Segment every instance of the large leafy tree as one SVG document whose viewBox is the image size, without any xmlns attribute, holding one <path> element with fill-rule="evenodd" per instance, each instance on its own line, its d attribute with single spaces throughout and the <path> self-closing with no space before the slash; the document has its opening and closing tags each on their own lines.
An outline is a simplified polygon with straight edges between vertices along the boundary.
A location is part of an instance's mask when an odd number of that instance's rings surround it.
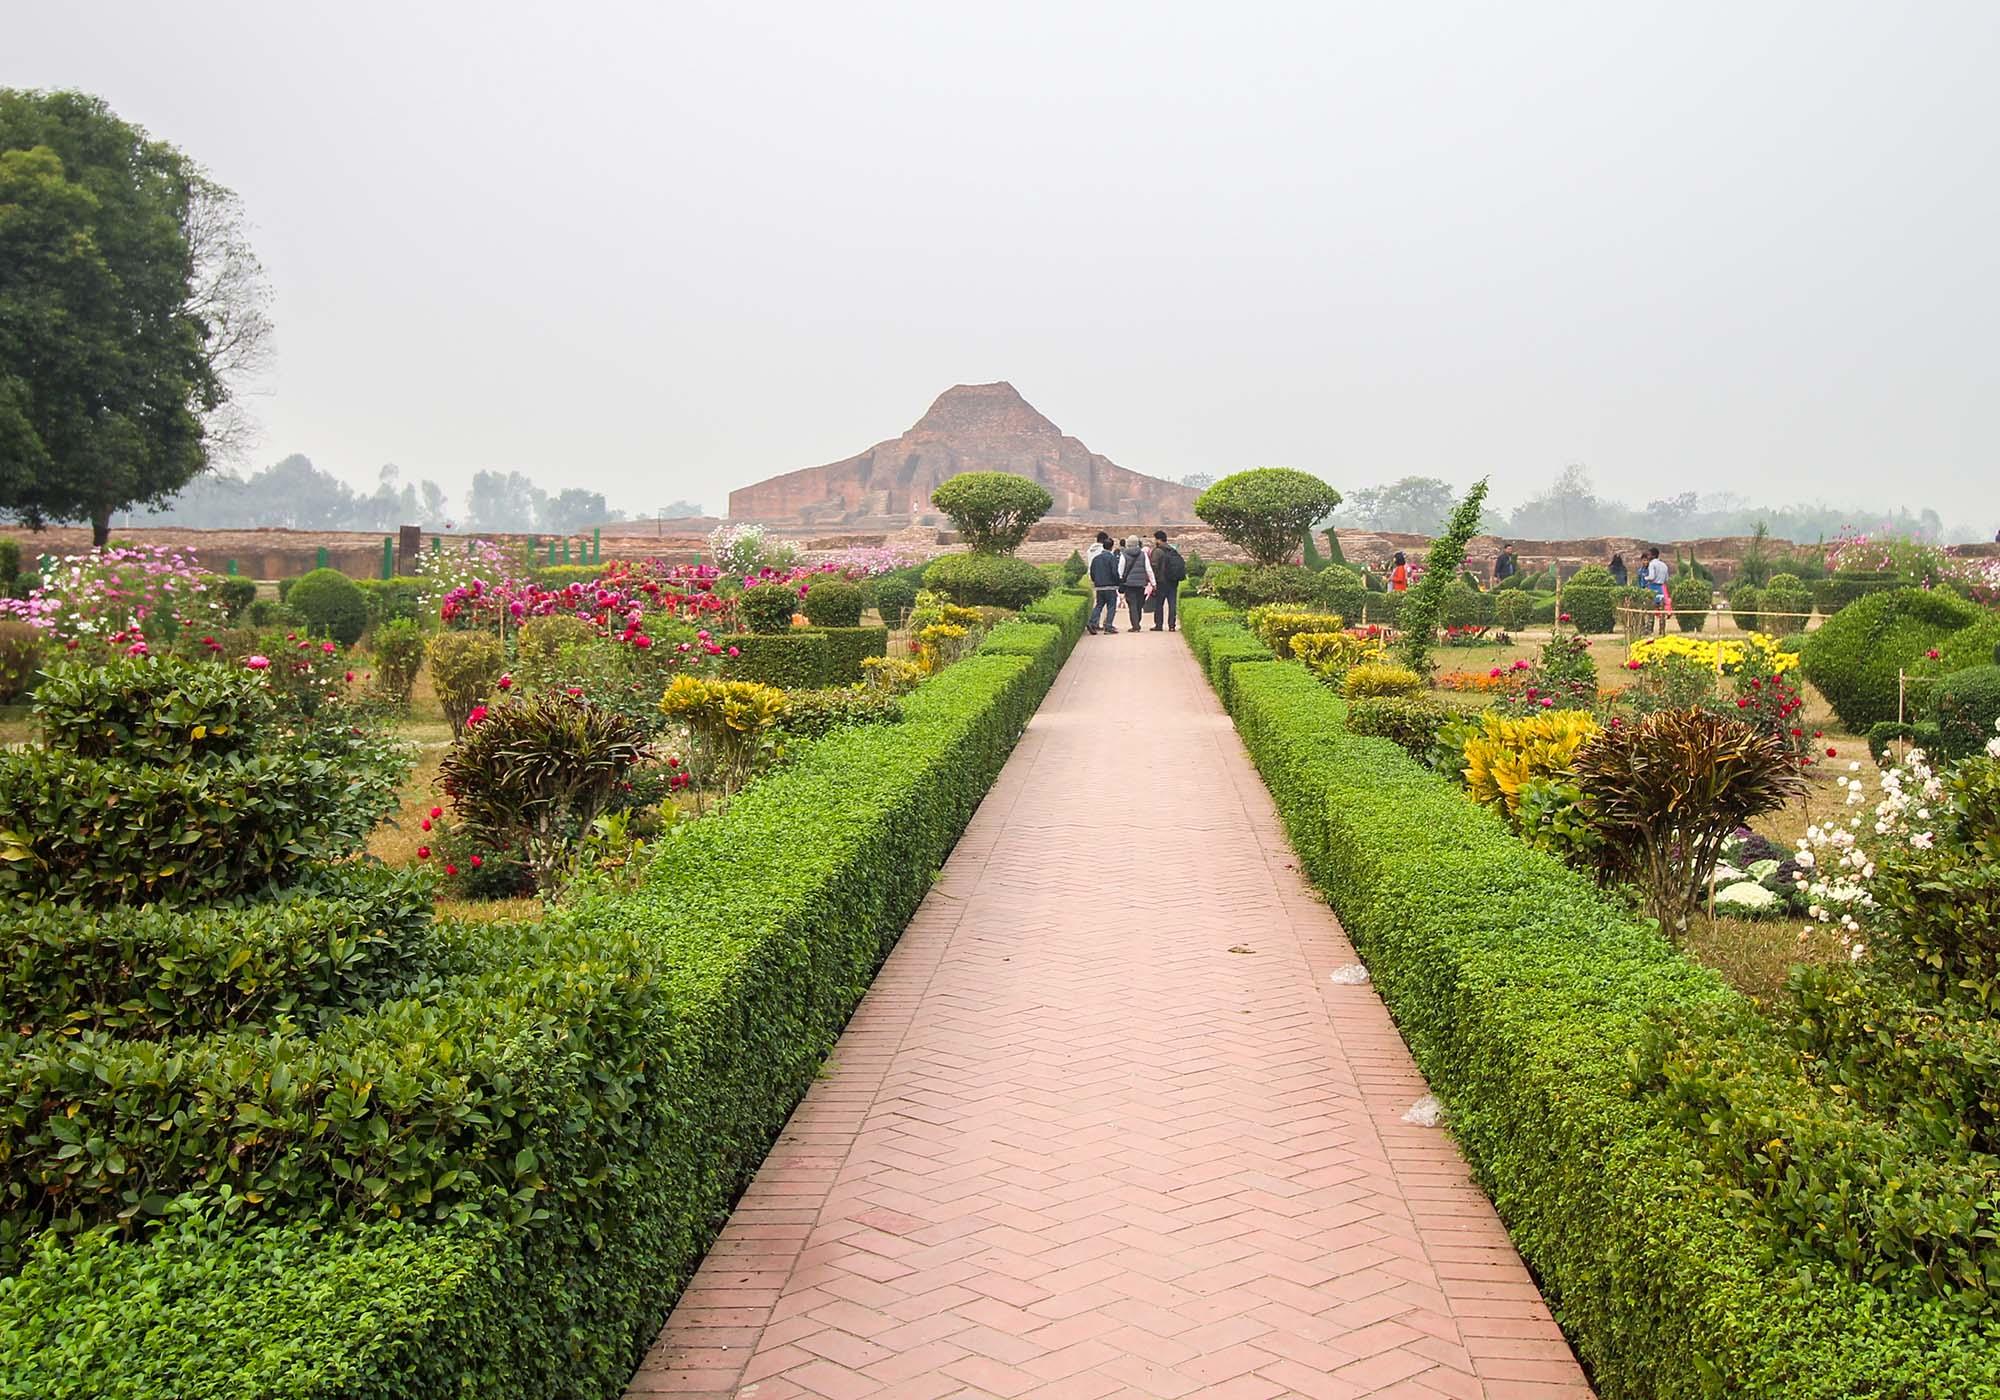
<svg viewBox="0 0 2000 1400">
<path fill-rule="evenodd" d="M 945 481 L 932 493 L 931 502 L 949 517 L 973 553 L 1009 555 L 1026 539 L 1029 530 L 1054 504 L 1047 490 L 1031 479 L 1011 473 L 982 471 L 963 473 Z"/>
<path fill-rule="evenodd" d="M 117 117 L 102 100 L 80 93 L 0 90 L 0 507 L 28 525 L 85 518 L 104 544 L 114 510 L 166 499 L 208 465 L 213 436 L 236 436 L 229 412 L 234 384 L 257 365 L 269 331 L 262 274 L 249 250 L 236 201 L 181 152 Z"/>
<path fill-rule="evenodd" d="M 1241 471 L 1225 477 L 1204 491 L 1194 504 L 1195 514 L 1262 565 L 1284 563 L 1301 548 L 1307 530 L 1332 513 L 1342 500 L 1339 492 L 1312 474 L 1288 468 L 1267 467 Z"/>
</svg>

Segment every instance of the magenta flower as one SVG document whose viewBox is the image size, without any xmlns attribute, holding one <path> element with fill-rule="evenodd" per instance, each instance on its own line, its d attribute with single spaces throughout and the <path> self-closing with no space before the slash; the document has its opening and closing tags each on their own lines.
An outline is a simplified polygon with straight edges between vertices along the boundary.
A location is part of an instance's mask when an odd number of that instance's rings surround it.
<svg viewBox="0 0 2000 1400">
<path fill-rule="evenodd" d="M 254 671 L 262 671 L 268 669 L 271 663 L 269 659 L 260 654 L 254 654 L 245 658 L 244 666 Z"/>
</svg>

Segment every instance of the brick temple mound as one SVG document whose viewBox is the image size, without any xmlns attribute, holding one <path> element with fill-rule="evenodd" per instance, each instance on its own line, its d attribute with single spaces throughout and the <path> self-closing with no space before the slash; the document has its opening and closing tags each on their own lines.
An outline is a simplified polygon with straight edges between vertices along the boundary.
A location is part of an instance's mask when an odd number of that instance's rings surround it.
<svg viewBox="0 0 2000 1400">
<path fill-rule="evenodd" d="M 1063 432 L 1006 382 L 956 386 L 943 393 L 911 430 L 848 459 L 782 474 L 731 492 L 728 517 L 782 527 L 838 527 L 859 531 L 892 531 L 941 519 L 929 500 L 933 491 L 947 479 L 971 471 L 1002 471 L 1030 477 L 1043 485 L 1054 499 L 1050 518 L 1153 525 L 1193 521 L 1194 490 L 1119 466 Z"/>
</svg>

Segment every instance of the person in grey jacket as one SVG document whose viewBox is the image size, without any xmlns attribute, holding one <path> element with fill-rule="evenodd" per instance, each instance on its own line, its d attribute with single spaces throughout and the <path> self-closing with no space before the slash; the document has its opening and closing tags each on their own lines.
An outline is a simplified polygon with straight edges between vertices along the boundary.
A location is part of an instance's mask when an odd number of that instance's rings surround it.
<svg viewBox="0 0 2000 1400">
<path fill-rule="evenodd" d="M 1118 608 L 1120 576 L 1123 557 L 1120 551 L 1110 547 L 1109 536 L 1100 534 L 1101 547 L 1089 560 L 1088 571 L 1094 592 L 1093 604 L 1087 623 L 1087 631 L 1094 636 L 1101 631 L 1115 635 Z"/>
<path fill-rule="evenodd" d="M 1153 631 L 1161 631 L 1163 620 L 1167 631 L 1177 630 L 1177 593 L 1179 585 L 1187 576 L 1185 561 L 1177 549 L 1169 543 L 1165 530 L 1155 529 L 1152 556 L 1156 585 L 1152 603 Z"/>
<path fill-rule="evenodd" d="M 1128 607 L 1130 631 L 1137 632 L 1141 629 L 1142 613 L 1147 600 L 1155 590 L 1156 580 L 1152 560 L 1139 537 L 1127 537 L 1119 554 L 1122 561 L 1120 585 Z"/>
</svg>

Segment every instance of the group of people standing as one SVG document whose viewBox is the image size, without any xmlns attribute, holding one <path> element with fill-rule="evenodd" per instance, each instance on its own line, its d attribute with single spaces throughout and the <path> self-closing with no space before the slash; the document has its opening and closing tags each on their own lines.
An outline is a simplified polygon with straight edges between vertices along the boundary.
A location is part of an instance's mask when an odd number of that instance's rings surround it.
<svg viewBox="0 0 2000 1400">
<path fill-rule="evenodd" d="M 1099 531 L 1084 561 L 1095 595 L 1086 630 L 1092 635 L 1116 633 L 1121 594 L 1129 613 L 1129 631 L 1138 632 L 1145 611 L 1152 612 L 1152 631 L 1177 631 L 1178 612 L 1177 589 L 1187 575 L 1184 559 L 1162 530 L 1155 530 L 1151 544 L 1136 535 L 1115 543 L 1107 531 Z"/>
</svg>

